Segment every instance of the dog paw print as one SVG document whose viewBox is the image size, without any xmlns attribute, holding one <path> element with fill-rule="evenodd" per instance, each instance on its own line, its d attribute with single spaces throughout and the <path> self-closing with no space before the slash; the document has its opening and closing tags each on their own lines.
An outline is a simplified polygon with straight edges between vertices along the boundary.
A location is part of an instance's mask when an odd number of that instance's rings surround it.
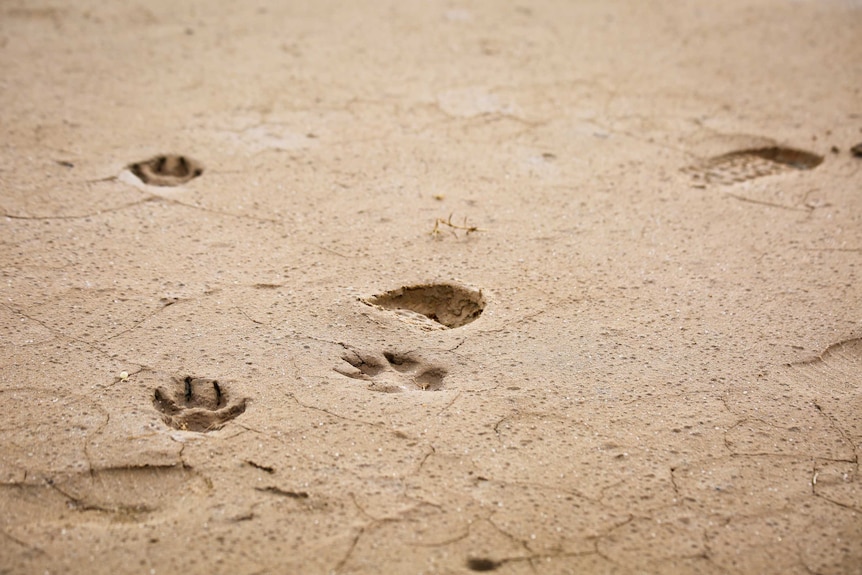
<svg viewBox="0 0 862 575">
<path fill-rule="evenodd" d="M 447 372 L 444 368 L 426 364 L 407 355 L 388 352 L 379 355 L 350 350 L 341 357 L 346 365 L 336 367 L 335 371 L 350 378 L 368 382 L 368 390 L 387 393 L 395 393 L 407 391 L 435 391 L 443 389 L 443 381 Z"/>
<path fill-rule="evenodd" d="M 176 429 L 203 432 L 219 429 L 227 422 L 237 417 L 246 410 L 246 398 L 230 403 L 224 384 L 220 384 L 217 380 L 187 376 L 183 379 L 175 378 L 172 382 L 173 391 L 160 387 L 155 390 L 153 401 L 155 408 L 161 413 L 166 424 Z"/>
<path fill-rule="evenodd" d="M 156 186 L 168 187 L 181 185 L 203 174 L 203 166 L 198 162 L 185 156 L 167 154 L 169 155 L 160 155 L 147 160 L 130 164 L 127 168 L 145 184 Z"/>
</svg>

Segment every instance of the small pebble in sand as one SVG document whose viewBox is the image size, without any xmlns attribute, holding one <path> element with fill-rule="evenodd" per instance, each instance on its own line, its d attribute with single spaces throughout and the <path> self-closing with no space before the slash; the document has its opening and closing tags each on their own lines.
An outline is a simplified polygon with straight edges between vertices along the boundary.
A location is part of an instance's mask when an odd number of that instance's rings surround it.
<svg viewBox="0 0 862 575">
<path fill-rule="evenodd" d="M 852 147 L 851 150 L 852 155 L 858 158 L 862 158 L 862 142 L 860 142 L 860 143 Z"/>
</svg>

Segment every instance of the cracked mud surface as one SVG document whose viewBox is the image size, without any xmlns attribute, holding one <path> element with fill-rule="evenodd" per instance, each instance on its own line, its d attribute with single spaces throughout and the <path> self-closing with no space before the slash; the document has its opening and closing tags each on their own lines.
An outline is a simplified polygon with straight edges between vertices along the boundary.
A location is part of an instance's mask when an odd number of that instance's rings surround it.
<svg viewBox="0 0 862 575">
<path fill-rule="evenodd" d="M 222 3 L 208 11 L 166 3 L 4 4 L 0 9 L 0 81 L 16 88 L 0 91 L 0 326 L 0 573 L 483 573 L 508 574 L 765 573 L 835 575 L 862 573 L 862 316 L 862 164 L 850 151 L 862 138 L 858 106 L 860 7 L 855 1 L 671 2 L 394 3 L 372 0 L 358 4 Z M 431 235 L 441 219 L 483 230 Z"/>
</svg>

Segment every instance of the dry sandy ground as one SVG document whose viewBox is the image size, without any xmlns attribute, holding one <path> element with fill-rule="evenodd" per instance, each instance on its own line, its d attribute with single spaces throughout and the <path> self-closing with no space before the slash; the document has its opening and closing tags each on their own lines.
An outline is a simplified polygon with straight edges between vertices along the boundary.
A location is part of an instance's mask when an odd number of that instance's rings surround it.
<svg viewBox="0 0 862 575">
<path fill-rule="evenodd" d="M 0 5 L 0 264 L 0 408 L 0 573 L 472 573 L 731 573 L 862 574 L 862 163 L 849 150 L 862 139 L 862 4 L 857 0 L 663 1 L 461 0 L 186 2 L 60 2 L 1 0 Z"/>
</svg>

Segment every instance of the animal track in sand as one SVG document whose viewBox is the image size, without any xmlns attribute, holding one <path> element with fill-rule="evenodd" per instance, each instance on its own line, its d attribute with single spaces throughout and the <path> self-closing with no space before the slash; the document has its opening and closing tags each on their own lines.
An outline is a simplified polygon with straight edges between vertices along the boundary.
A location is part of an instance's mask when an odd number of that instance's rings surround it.
<svg viewBox="0 0 862 575">
<path fill-rule="evenodd" d="M 824 158 L 810 152 L 777 146 L 769 146 L 735 151 L 710 158 L 699 164 L 687 167 L 683 171 L 691 175 L 694 180 L 699 183 L 728 185 L 795 170 L 810 170 L 821 164 Z"/>
<path fill-rule="evenodd" d="M 850 367 L 845 364 L 850 364 L 862 362 L 862 338 L 850 338 L 852 339 L 843 340 L 831 345 L 818 356 L 811 359 L 793 363 L 792 365 L 797 366 L 824 363 L 834 368 L 843 367 Z"/>
<path fill-rule="evenodd" d="M 162 413 L 165 423 L 176 429 L 203 432 L 219 429 L 227 422 L 245 412 L 247 399 L 241 399 L 229 405 L 226 387 L 217 380 L 187 376 L 182 379 L 174 378 L 172 382 L 173 392 L 169 392 L 163 388 L 157 388 L 154 393 L 153 403 L 156 409 Z"/>
<path fill-rule="evenodd" d="M 203 174 L 203 166 L 198 162 L 185 156 L 168 154 L 157 156 L 145 161 L 130 164 L 127 168 L 144 183 L 150 185 L 167 187 L 178 186 L 187 182 Z"/>
<path fill-rule="evenodd" d="M 482 314 L 485 306 L 485 300 L 481 291 L 453 284 L 443 283 L 439 284 L 423 284 L 403 287 L 359 300 L 367 305 L 395 313 L 399 319 L 424 331 L 451 329 L 461 327 L 472 322 Z"/>
<path fill-rule="evenodd" d="M 486 572 L 495 570 L 500 567 L 503 563 L 486 558 L 470 558 L 467 562 L 467 566 L 471 571 L 482 572 Z"/>
<path fill-rule="evenodd" d="M 447 371 L 441 367 L 429 365 L 405 355 L 385 351 L 381 356 L 349 349 L 341 358 L 349 365 L 333 368 L 336 372 L 351 378 L 369 382 L 368 390 L 389 393 L 395 393 L 407 391 L 437 391 L 443 389 L 443 380 Z"/>
</svg>

